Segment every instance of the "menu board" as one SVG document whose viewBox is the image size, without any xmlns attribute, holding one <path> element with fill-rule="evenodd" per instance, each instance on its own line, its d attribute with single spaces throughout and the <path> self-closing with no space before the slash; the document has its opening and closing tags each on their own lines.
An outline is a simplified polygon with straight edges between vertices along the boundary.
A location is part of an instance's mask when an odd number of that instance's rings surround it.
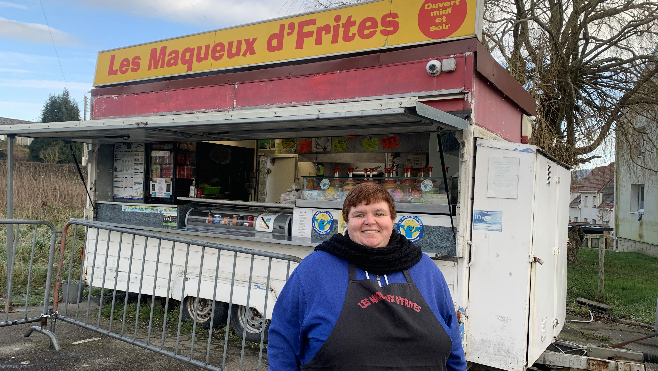
<svg viewBox="0 0 658 371">
<path fill-rule="evenodd" d="M 143 200 L 144 194 L 144 160 L 145 148 L 143 143 L 116 143 L 114 150 L 114 165 L 113 188 L 113 199 L 118 200 L 132 200 L 139 201 Z"/>
</svg>

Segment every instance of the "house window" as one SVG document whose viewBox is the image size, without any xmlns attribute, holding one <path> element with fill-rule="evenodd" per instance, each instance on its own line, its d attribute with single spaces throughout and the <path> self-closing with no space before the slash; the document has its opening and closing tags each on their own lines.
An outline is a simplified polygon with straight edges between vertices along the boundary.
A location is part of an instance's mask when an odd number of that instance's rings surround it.
<svg viewBox="0 0 658 371">
<path fill-rule="evenodd" d="M 604 220 L 603 223 L 604 225 L 609 226 L 609 220 Z"/>
<path fill-rule="evenodd" d="M 584 238 L 582 242 L 581 248 L 582 247 L 588 247 L 588 238 Z"/>
<path fill-rule="evenodd" d="M 585 198 L 584 207 L 588 207 L 589 196 L 585 196 Z"/>
<path fill-rule="evenodd" d="M 578 217 L 574 217 L 574 222 L 578 222 Z"/>
<path fill-rule="evenodd" d="M 644 155 L 646 151 L 647 144 L 646 143 L 646 139 L 644 136 L 640 139 L 638 148 L 636 149 L 637 153 L 637 156 L 640 157 L 644 156 Z"/>
<path fill-rule="evenodd" d="M 591 241 L 591 247 L 594 248 L 599 248 L 599 238 L 592 238 Z"/>
<path fill-rule="evenodd" d="M 631 187 L 631 197 L 630 212 L 644 212 L 644 184 L 632 184 Z"/>
<path fill-rule="evenodd" d="M 587 223 L 588 222 L 588 218 L 584 218 L 584 222 Z"/>
<path fill-rule="evenodd" d="M 592 224 L 596 224 L 596 219 L 592 219 Z"/>
</svg>

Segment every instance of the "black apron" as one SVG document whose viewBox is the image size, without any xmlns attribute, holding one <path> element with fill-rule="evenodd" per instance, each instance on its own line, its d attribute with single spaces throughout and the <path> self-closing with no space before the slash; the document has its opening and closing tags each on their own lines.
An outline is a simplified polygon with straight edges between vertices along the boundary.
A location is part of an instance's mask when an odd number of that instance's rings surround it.
<svg viewBox="0 0 658 371">
<path fill-rule="evenodd" d="M 306 364 L 301 367 L 305 370 L 446 370 L 446 361 L 451 351 L 452 341 L 425 301 L 407 270 L 403 270 L 407 283 L 394 283 L 381 287 L 376 281 L 369 279 L 357 281 L 355 265 L 349 264 L 349 281 L 345 302 L 338 320 L 330 335 L 316 355 Z"/>
</svg>

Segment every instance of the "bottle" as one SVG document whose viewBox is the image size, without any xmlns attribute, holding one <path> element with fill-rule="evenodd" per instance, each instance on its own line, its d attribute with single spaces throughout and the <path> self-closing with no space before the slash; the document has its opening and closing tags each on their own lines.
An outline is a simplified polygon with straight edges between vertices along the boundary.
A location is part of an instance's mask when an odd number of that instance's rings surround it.
<svg viewBox="0 0 658 371">
<path fill-rule="evenodd" d="M 318 176 L 324 176 L 324 165 L 320 163 L 317 163 L 315 167 L 315 175 Z"/>
<path fill-rule="evenodd" d="M 189 196 L 190 198 L 194 198 L 197 196 L 197 192 L 194 178 L 191 187 L 190 185 L 189 192 Z"/>
</svg>

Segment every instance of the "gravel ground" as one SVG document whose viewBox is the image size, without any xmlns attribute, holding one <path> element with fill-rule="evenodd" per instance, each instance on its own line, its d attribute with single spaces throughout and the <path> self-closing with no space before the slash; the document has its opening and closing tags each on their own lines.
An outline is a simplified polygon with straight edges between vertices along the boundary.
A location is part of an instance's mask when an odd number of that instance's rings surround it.
<svg viewBox="0 0 658 371">
<path fill-rule="evenodd" d="M 604 318 L 595 316 L 594 321 L 589 322 L 590 318 L 581 318 L 570 315 L 567 315 L 567 321 L 558 338 L 559 339 L 574 342 L 585 346 L 589 345 L 598 346 L 607 346 L 642 337 L 654 333 L 653 328 L 649 326 L 641 324 L 636 324 L 629 322 L 622 323 Z M 652 338 L 631 343 L 623 347 L 624 349 L 658 355 L 658 337 Z"/>
<path fill-rule="evenodd" d="M 171 370 L 182 371 L 201 370 L 205 368 L 167 356 L 79 326 L 58 320 L 54 332 L 62 350 L 56 351 L 51 347 L 49 337 L 35 331 L 28 337 L 23 337 L 27 330 L 39 323 L 14 325 L 0 328 L 0 370 L 8 369 L 35 370 L 77 370 L 81 369 L 96 370 L 130 371 L 141 370 Z M 239 370 L 258 370 L 258 348 L 247 344 L 243 358 L 241 352 L 241 341 L 232 335 L 229 340 L 225 367 L 226 371 Z M 217 333 L 212 339 L 208 364 L 222 368 L 224 353 L 224 334 Z M 207 336 L 195 340 L 194 351 L 194 359 L 203 363 L 206 358 Z M 178 354 L 186 357 L 190 356 L 191 334 L 186 334 L 178 339 Z M 167 332 L 164 347 L 173 352 L 177 345 L 176 329 Z M 161 332 L 154 332 L 149 343 L 160 347 Z M 24 308 L 17 308 L 17 313 L 11 313 L 9 319 L 14 320 L 25 317 Z M 138 328 L 136 338 L 146 343 L 147 329 Z M 39 317 L 40 308 L 28 308 L 28 318 Z M 133 337 L 134 326 L 126 326 L 125 337 Z M 97 320 L 92 308 L 89 324 L 95 325 Z M 261 370 L 267 370 L 265 353 Z M 108 323 L 101 320 L 101 328 L 108 329 Z M 120 331 L 120 324 L 115 322 L 113 331 Z M 5 321 L 6 313 L 0 313 L 0 321 Z M 83 322 L 86 313 L 84 309 L 79 317 Z M 60 306 L 60 313 L 64 312 Z"/>
<path fill-rule="evenodd" d="M 18 325 L 0 328 L 0 369 L 53 370 L 79 369 L 124 371 L 145 370 L 175 370 L 180 371 L 203 370 L 204 368 L 187 363 L 72 324 L 57 321 L 55 333 L 62 350 L 56 351 L 51 348 L 47 337 L 35 332 L 29 337 L 22 336 L 31 325 Z M 653 333 L 653 329 L 648 326 L 610 321 L 603 318 L 596 318 L 591 322 L 576 322 L 590 320 L 567 315 L 567 321 L 558 339 L 586 346 L 604 346 L 638 338 Z M 631 343 L 623 348 L 658 355 L 658 337 Z M 226 370 L 240 370 L 240 353 L 239 344 L 233 344 L 234 348 L 228 350 Z M 242 370 L 258 370 L 258 350 L 247 349 L 242 365 Z M 211 350 L 211 364 L 220 366 L 223 353 L 223 346 L 213 346 Z M 647 371 L 658 371 L 658 364 L 645 363 Z M 200 342 L 197 346 L 205 354 L 205 342 Z M 4 321 L 5 314 L 0 312 L 0 321 Z M 181 344 L 183 349 L 186 340 L 182 339 Z M 266 363 L 260 368 L 266 370 Z M 17 313 L 19 317 L 25 313 Z"/>
</svg>

